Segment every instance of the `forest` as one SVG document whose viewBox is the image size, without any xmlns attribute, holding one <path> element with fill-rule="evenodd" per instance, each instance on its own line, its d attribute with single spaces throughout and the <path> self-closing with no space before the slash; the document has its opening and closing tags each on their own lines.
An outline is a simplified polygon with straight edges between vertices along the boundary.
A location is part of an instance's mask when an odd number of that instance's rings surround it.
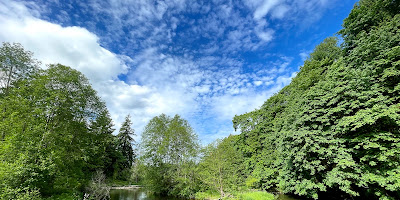
<svg viewBox="0 0 400 200">
<path fill-rule="evenodd" d="M 233 117 L 233 126 L 241 134 L 226 137 L 202 147 L 190 123 L 179 115 L 171 116 L 162 114 L 151 119 L 142 132 L 140 142 L 135 143 L 131 119 L 129 114 L 117 132 L 105 104 L 82 73 L 62 64 L 52 64 L 43 69 L 41 62 L 35 59 L 33 54 L 18 43 L 1 43 L 0 52 L 0 199 L 32 200 L 47 199 L 109 199 L 109 186 L 118 182 L 141 185 L 153 193 L 191 199 L 275 199 L 274 193 L 289 194 L 306 199 L 400 199 L 400 0 L 360 0 L 343 23 L 343 27 L 336 36 L 327 38 L 314 49 L 290 83 L 263 103 L 259 109 Z"/>
</svg>

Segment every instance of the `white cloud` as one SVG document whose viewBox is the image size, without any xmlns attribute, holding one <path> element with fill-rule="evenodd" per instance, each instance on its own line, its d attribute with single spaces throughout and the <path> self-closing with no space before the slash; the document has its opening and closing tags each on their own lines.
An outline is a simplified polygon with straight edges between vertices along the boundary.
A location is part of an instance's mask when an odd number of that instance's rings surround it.
<svg viewBox="0 0 400 200">
<path fill-rule="evenodd" d="M 278 6 L 272 11 L 272 17 L 280 19 L 282 19 L 285 15 L 290 9 L 290 7 L 289 6 L 285 4 L 282 4 Z"/>
<path fill-rule="evenodd" d="M 289 76 L 284 75 L 277 77 L 275 81 L 270 81 L 266 84 L 271 84 L 271 82 L 275 85 L 270 88 L 265 90 L 259 91 L 254 87 L 248 89 L 243 91 L 240 95 L 229 93 L 224 93 L 220 95 L 214 96 L 212 99 L 212 106 L 216 116 L 217 116 L 222 120 L 232 119 L 235 115 L 239 115 L 253 110 L 261 106 L 267 98 L 268 98 L 272 95 L 291 82 L 291 79 L 297 74 L 292 74 Z M 262 83 L 262 81 L 255 81 L 255 86 L 260 86 Z M 246 83 L 247 85 L 252 83 Z"/>
<path fill-rule="evenodd" d="M 29 16 L 36 16 L 34 17 L 40 16 L 40 12 L 39 11 L 40 9 L 36 4 L 32 3 L 19 3 L 11 1 L 4 1 L 0 2 L 0 12 L 3 18 L 17 18 L 21 19 L 26 17 Z M 35 9 L 29 9 L 27 6 L 33 7 Z"/>
<path fill-rule="evenodd" d="M 233 132 L 231 121 L 234 115 L 241 114 L 248 112 L 262 105 L 265 100 L 274 93 L 290 82 L 291 76 L 285 76 L 287 66 L 292 60 L 286 57 L 278 57 L 281 61 L 270 64 L 275 65 L 276 71 L 272 73 L 262 70 L 258 70 L 254 73 L 244 73 L 241 69 L 241 63 L 233 60 L 215 57 L 204 57 L 198 60 L 170 55 L 160 52 L 160 50 L 155 48 L 150 48 L 144 50 L 135 57 L 134 61 L 136 68 L 129 73 L 129 81 L 135 82 L 155 88 L 153 92 L 157 92 L 161 95 L 159 97 L 165 103 L 166 107 L 158 109 L 169 114 L 174 112 L 182 115 L 186 118 L 190 119 L 193 126 L 200 132 L 201 138 L 208 138 L 207 143 L 211 137 L 205 137 L 204 134 L 211 134 L 207 131 L 213 130 L 213 133 L 226 133 L 225 136 Z M 213 70 L 212 66 L 222 66 L 219 62 L 226 63 L 230 63 L 231 67 L 224 69 Z M 206 117 L 208 121 L 200 121 Z M 275 76 L 279 74 L 284 74 L 280 76 Z M 257 90 L 261 87 L 261 91 Z"/>
<path fill-rule="evenodd" d="M 254 85 L 259 86 L 263 84 L 263 82 L 261 81 L 254 81 Z"/>
<path fill-rule="evenodd" d="M 299 54 L 299 55 L 302 61 L 305 62 L 303 61 L 307 60 L 308 57 L 310 53 L 310 51 L 304 51 L 300 53 Z"/>
<path fill-rule="evenodd" d="M 88 76 L 93 83 L 106 80 L 110 78 L 115 79 L 120 74 L 126 72 L 126 67 L 115 54 L 103 48 L 99 45 L 97 36 L 83 28 L 77 27 L 64 27 L 41 20 L 31 16 L 27 12 L 24 17 L 18 16 L 7 16 L 1 11 L 0 22 L 2 29 L 0 36 L 1 41 L 18 42 L 35 53 L 35 57 L 47 64 L 57 62 L 74 67 Z M 19 8 L 19 6 L 13 6 L 15 7 Z"/>
<path fill-rule="evenodd" d="M 333 4 L 337 0 L 285 0 L 287 1 L 279 0 L 252 0 L 244 2 L 253 12 L 253 19 L 259 23 L 261 21 L 270 21 L 274 19 L 279 19 L 281 24 L 285 23 L 290 25 L 289 26 L 297 25 L 302 26 L 309 26 L 316 21 L 321 18 L 323 12 Z"/>
<path fill-rule="evenodd" d="M 270 10 L 271 10 L 281 2 L 280 0 L 265 0 L 259 5 L 258 5 L 254 13 L 254 19 L 258 20 L 262 18 L 267 15 Z"/>
<path fill-rule="evenodd" d="M 263 41 L 268 42 L 272 40 L 273 38 L 274 31 L 272 30 L 268 30 L 264 32 L 257 32 L 258 37 L 262 39 Z"/>
</svg>

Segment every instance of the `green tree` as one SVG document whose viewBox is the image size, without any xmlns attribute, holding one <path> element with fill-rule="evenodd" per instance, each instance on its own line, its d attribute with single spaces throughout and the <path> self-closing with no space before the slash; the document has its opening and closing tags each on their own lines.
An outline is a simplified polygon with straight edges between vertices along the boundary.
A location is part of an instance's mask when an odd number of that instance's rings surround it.
<svg viewBox="0 0 400 200">
<path fill-rule="evenodd" d="M 279 188 L 280 177 L 286 164 L 284 147 L 287 146 L 285 137 L 294 131 L 292 126 L 303 106 L 299 105 L 304 98 L 305 92 L 322 80 L 326 75 L 330 66 L 340 57 L 342 53 L 341 49 L 337 46 L 337 38 L 331 37 L 324 40 L 321 44 L 316 47 L 314 51 L 304 63 L 300 71 L 292 81 L 292 83 L 284 88 L 265 102 L 260 109 L 254 111 L 240 116 L 235 116 L 233 123 L 235 129 L 239 129 L 243 133 L 239 136 L 238 147 L 243 153 L 245 161 L 247 182 L 249 187 L 265 189 Z"/>
<path fill-rule="evenodd" d="M 195 181 L 194 166 L 194 162 L 197 154 L 198 144 L 197 137 L 187 121 L 176 115 L 172 118 L 164 114 L 153 118 L 146 126 L 143 133 L 140 146 L 141 152 L 141 158 L 143 163 L 147 168 L 144 178 L 144 183 L 154 191 L 158 193 L 183 196 L 193 196 L 195 191 L 196 186 L 194 186 Z"/>
<path fill-rule="evenodd" d="M 122 125 L 117 136 L 118 142 L 118 150 L 122 152 L 122 154 L 126 161 L 124 164 L 125 169 L 126 168 L 130 168 L 133 164 L 134 160 L 136 156 L 132 145 L 133 145 L 135 141 L 133 138 L 134 134 L 134 130 L 132 128 L 132 123 L 130 119 L 130 115 L 126 116 L 125 120 Z"/>
<path fill-rule="evenodd" d="M 59 65 L 50 65 L 48 69 L 34 75 L 28 79 L 21 79 L 18 87 L 10 87 L 9 94 L 1 100 L 0 109 L 7 111 L 0 113 L 2 120 L 0 124 L 1 131 L 6 131 L 5 137 L 0 146 L 0 182 L 1 190 L 7 190 L 7 188 L 25 188 L 24 191 L 39 191 L 41 195 L 46 196 L 67 192 L 82 190 L 96 168 L 101 168 L 103 164 L 94 157 L 99 147 L 93 140 L 99 139 L 90 126 L 97 119 L 106 111 L 105 104 L 99 99 L 86 78 L 79 72 L 68 67 Z M 9 196 L 4 198 L 15 198 L 17 196 Z"/>
<path fill-rule="evenodd" d="M 0 92 L 1 93 L 7 94 L 10 88 L 13 84 L 19 80 L 27 78 L 31 76 L 38 70 L 40 62 L 34 59 L 33 58 L 33 53 L 29 51 L 24 50 L 21 44 L 17 43 L 11 44 L 7 42 L 3 42 L 0 48 Z"/>
<path fill-rule="evenodd" d="M 30 77 L 38 71 L 39 69 L 40 62 L 39 62 L 33 58 L 33 53 L 29 51 L 24 50 L 21 44 L 17 43 L 11 44 L 7 42 L 3 42 L 0 48 L 0 98 L 5 98 L 8 94 L 11 87 L 19 81 Z M 3 129 L 1 132 L 0 140 L 4 140 L 6 132 L 7 131 Z M 5 113 L 7 108 L 8 107 L 3 107 L 2 111 Z"/>
<path fill-rule="evenodd" d="M 118 151 L 116 141 L 116 137 L 112 134 L 115 130 L 113 127 L 114 125 L 110 116 L 109 112 L 105 109 L 96 118 L 89 126 L 89 133 L 92 134 L 91 146 L 93 147 L 90 154 L 93 155 L 88 163 L 92 164 L 91 168 L 97 169 L 101 169 L 105 173 L 106 177 L 112 177 L 115 172 L 119 170 L 117 164 L 122 157 L 122 153 Z"/>
<path fill-rule="evenodd" d="M 233 134 L 222 140 L 218 140 L 213 143 L 209 144 L 204 150 L 204 155 L 201 160 L 199 164 L 199 168 L 200 180 L 207 186 L 204 188 L 213 191 L 218 191 L 222 197 L 226 197 L 226 192 L 234 192 L 240 190 L 240 186 L 244 186 L 244 178 L 242 173 L 243 169 L 243 158 L 240 151 L 239 152 L 235 146 L 236 138 Z"/>
</svg>

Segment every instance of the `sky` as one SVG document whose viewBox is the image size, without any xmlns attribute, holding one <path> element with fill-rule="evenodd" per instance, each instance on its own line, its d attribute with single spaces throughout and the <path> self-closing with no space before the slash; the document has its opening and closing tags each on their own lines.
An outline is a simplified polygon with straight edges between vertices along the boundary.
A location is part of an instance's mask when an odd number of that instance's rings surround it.
<svg viewBox="0 0 400 200">
<path fill-rule="evenodd" d="M 140 135 L 150 119 L 163 113 L 172 116 L 178 114 L 189 122 L 203 145 L 237 132 L 232 127 L 232 117 L 257 109 L 271 96 L 290 82 L 314 48 L 326 38 L 334 35 L 341 29 L 342 21 L 347 17 L 356 1 L 352 0 L 249 0 L 245 1 L 231 0 L 207 0 L 203 1 L 171 0 L 160 1 L 146 0 L 51 0 L 19 1 L 0 0 L 0 42 L 14 42 L 21 43 L 25 49 L 33 52 L 35 58 L 46 64 L 60 63 L 78 70 L 88 77 L 93 87 L 106 103 L 117 130 L 118 130 L 126 115 L 130 114 L 136 134 L 136 140 L 140 140 Z"/>
</svg>

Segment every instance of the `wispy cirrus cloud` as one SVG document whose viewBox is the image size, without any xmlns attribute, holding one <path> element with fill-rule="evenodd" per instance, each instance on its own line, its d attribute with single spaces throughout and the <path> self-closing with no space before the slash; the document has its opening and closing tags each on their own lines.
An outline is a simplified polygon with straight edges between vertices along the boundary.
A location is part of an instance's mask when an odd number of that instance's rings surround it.
<svg viewBox="0 0 400 200">
<path fill-rule="evenodd" d="M 157 88 L 157 92 L 162 95 L 163 100 L 170 110 L 163 110 L 168 114 L 179 113 L 191 121 L 196 130 L 201 132 L 200 138 L 206 142 L 211 142 L 209 134 L 224 133 L 228 134 L 233 132 L 231 121 L 234 115 L 241 114 L 249 111 L 249 108 L 258 108 L 270 96 L 290 82 L 293 74 L 288 74 L 286 68 L 290 63 L 292 59 L 285 57 L 276 57 L 276 61 L 268 64 L 272 66 L 269 71 L 263 67 L 256 67 L 250 72 L 244 72 L 243 62 L 229 58 L 211 57 L 204 57 L 200 59 L 196 59 L 191 57 L 182 57 L 164 54 L 159 50 L 151 48 L 145 50 L 136 56 L 135 64 L 136 68 L 129 74 L 128 82 L 143 84 L 153 88 Z M 212 127 L 218 126 L 218 130 Z"/>
<path fill-rule="evenodd" d="M 219 43 L 224 54 L 230 53 L 234 54 L 238 51 L 248 50 L 252 51 L 264 47 L 273 40 L 276 31 L 285 27 L 302 26 L 310 26 L 312 22 L 318 20 L 321 16 L 335 1 L 319 0 L 291 0 L 287 1 L 275 0 L 252 0 L 243 2 L 237 1 L 210 1 L 188 2 L 184 0 L 158 1 L 114 0 L 93 0 L 88 2 L 82 1 L 52 1 L 38 0 L 43 12 L 47 14 L 42 16 L 43 19 L 53 22 L 60 23 L 65 26 L 74 25 L 85 27 L 91 32 L 95 32 L 101 38 L 101 42 L 118 53 L 132 56 L 143 49 L 151 47 L 158 47 L 170 52 L 181 52 L 191 48 L 192 44 L 215 47 L 211 44 Z M 112 42 L 117 39 L 122 42 Z"/>
</svg>

